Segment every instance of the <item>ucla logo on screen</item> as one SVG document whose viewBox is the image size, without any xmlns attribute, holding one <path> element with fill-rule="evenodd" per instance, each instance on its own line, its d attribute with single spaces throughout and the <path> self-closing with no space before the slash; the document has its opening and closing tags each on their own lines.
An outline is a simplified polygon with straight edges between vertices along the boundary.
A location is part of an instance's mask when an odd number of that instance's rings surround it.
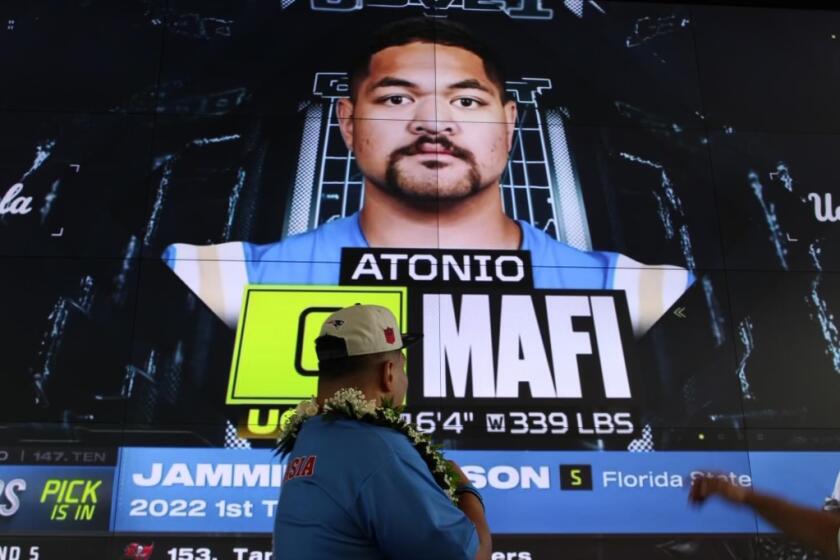
<svg viewBox="0 0 840 560">
<path fill-rule="evenodd" d="M 468 11 L 488 12 L 497 11 L 517 19 L 552 19 L 554 14 L 552 9 L 543 7 L 543 0 L 309 0 L 311 9 L 315 11 L 336 12 L 351 12 L 368 8 L 402 8 L 417 7 L 432 10 L 442 10 L 457 9 Z M 563 6 L 576 14 L 582 9 L 574 3 L 566 1 Z M 296 0 L 286 3 L 286 7 L 292 4 Z"/>
<path fill-rule="evenodd" d="M 832 223 L 840 221 L 840 206 L 834 207 L 832 200 L 832 193 L 828 192 L 821 194 L 812 192 L 807 195 L 807 200 L 813 203 L 814 215 L 815 219 L 819 222 L 830 222 Z"/>
<path fill-rule="evenodd" d="M 32 209 L 31 205 L 32 201 L 32 197 L 23 195 L 24 183 L 16 183 L 3 193 L 0 199 L 0 217 L 7 214 L 16 215 L 24 215 L 30 213 Z"/>
</svg>

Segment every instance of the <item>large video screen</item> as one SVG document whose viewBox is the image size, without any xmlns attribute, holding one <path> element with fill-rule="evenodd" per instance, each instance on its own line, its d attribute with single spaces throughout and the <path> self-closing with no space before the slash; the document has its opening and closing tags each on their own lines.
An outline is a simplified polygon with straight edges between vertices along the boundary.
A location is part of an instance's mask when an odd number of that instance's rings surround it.
<svg viewBox="0 0 840 560">
<path fill-rule="evenodd" d="M 442 445 L 484 495 L 496 560 L 572 558 L 766 559 L 818 557 L 745 510 L 715 502 L 696 510 L 687 501 L 690 480 L 709 471 L 810 507 L 840 510 L 840 233 L 838 59 L 839 12 L 592 0 L 131 0 L 77 0 L 58 4 L 9 2 L 0 7 L 0 294 L 0 559 L 264 560 L 271 557 L 271 530 L 286 465 L 271 452 L 287 411 L 317 391 L 314 339 L 327 314 L 358 302 L 392 309 L 402 328 L 425 335 L 407 354 L 406 418 Z M 470 50 L 453 43 L 452 28 L 467 32 L 482 46 Z M 432 30 L 436 39 L 392 41 Z"/>
</svg>

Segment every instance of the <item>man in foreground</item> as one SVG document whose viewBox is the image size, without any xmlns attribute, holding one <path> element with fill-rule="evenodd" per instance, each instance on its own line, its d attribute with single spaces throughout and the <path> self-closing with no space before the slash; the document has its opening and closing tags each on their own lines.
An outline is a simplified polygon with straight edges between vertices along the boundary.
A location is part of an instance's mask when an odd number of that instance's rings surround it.
<svg viewBox="0 0 840 560">
<path fill-rule="evenodd" d="M 301 403 L 283 428 L 278 448 L 288 459 L 275 520 L 274 549 L 276 559 L 339 559 L 489 559 L 492 551 L 491 538 L 480 495 L 457 465 L 445 462 L 440 454 L 426 445 L 425 438 L 399 420 L 399 412 L 389 404 L 404 402 L 408 383 L 402 350 L 416 338 L 400 334 L 393 314 L 382 306 L 358 305 L 336 311 L 324 322 L 315 346 L 319 361 L 318 397 Z"/>
<path fill-rule="evenodd" d="M 747 506 L 787 535 L 821 551 L 830 558 L 840 558 L 840 516 L 833 512 L 821 511 L 802 507 L 772 496 L 762 494 L 751 489 L 735 485 L 722 477 L 709 476 L 698 478 L 693 481 L 690 493 L 690 501 L 698 505 L 704 503 L 710 496 L 718 495 L 728 502 Z"/>
</svg>

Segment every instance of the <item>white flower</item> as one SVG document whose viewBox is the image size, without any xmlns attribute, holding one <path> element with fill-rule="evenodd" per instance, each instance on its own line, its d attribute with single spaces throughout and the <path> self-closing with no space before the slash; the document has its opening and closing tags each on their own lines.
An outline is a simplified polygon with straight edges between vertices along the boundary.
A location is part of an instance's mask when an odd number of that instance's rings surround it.
<svg viewBox="0 0 840 560">
<path fill-rule="evenodd" d="M 319 408 L 316 402 L 310 399 L 310 400 L 303 401 L 297 405 L 295 413 L 297 417 L 303 418 L 307 418 L 315 416 L 319 413 Z"/>
<path fill-rule="evenodd" d="M 354 417 L 358 419 L 364 416 L 374 414 L 377 408 L 376 401 L 372 400 L 367 400 L 365 395 L 360 389 L 350 387 L 338 390 L 334 395 L 325 401 L 324 411 L 343 412 L 348 412 L 352 409 Z"/>
<path fill-rule="evenodd" d="M 357 409 L 364 415 L 374 415 L 376 411 L 376 403 L 372 399 L 368 401 L 364 401 L 358 405 Z"/>
</svg>

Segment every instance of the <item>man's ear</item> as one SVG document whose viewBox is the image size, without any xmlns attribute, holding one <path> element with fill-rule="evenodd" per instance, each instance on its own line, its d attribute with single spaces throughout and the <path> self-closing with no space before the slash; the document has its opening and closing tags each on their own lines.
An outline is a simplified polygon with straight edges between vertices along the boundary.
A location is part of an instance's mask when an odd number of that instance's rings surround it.
<svg viewBox="0 0 840 560">
<path fill-rule="evenodd" d="M 517 115 L 517 103 L 513 100 L 509 100 L 504 104 L 503 109 L 505 116 L 506 129 L 508 144 L 507 143 L 508 153 L 512 149 L 513 143 L 513 135 L 515 130 Z"/>
<path fill-rule="evenodd" d="M 346 146 L 351 152 L 353 149 L 353 127 L 354 123 L 353 119 L 354 109 L 354 103 L 348 98 L 342 98 L 338 100 L 337 107 L 337 112 L 339 123 L 340 131 Z"/>
<path fill-rule="evenodd" d="M 380 388 L 383 393 L 392 393 L 395 387 L 395 379 L 396 367 L 392 360 L 388 359 L 383 361 L 380 365 L 379 368 Z"/>
</svg>

